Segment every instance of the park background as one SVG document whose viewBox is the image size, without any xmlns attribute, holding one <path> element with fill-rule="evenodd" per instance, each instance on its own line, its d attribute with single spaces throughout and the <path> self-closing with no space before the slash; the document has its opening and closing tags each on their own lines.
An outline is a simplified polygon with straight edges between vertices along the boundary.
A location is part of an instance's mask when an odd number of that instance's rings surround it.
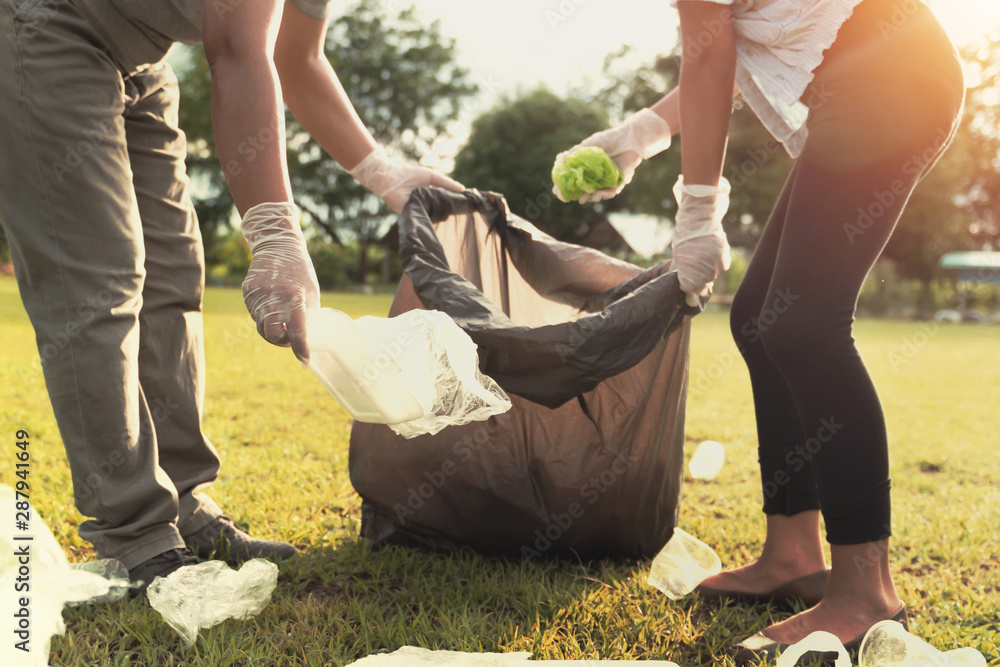
<svg viewBox="0 0 1000 667">
<path fill-rule="evenodd" d="M 592 246 L 644 266 L 668 256 L 675 203 L 670 189 L 680 171 L 680 144 L 643 164 L 627 189 L 612 201 L 594 205 L 563 204 L 552 197 L 550 171 L 555 154 L 655 101 L 676 85 L 679 68 L 677 13 L 665 2 L 636 2 L 612 8 L 594 0 L 513 0 L 501 10 L 468 7 L 454 0 L 429 0 L 416 6 L 401 0 L 360 0 L 333 17 L 326 52 L 363 121 L 389 152 L 445 171 L 469 187 L 504 193 L 512 211 L 558 238 Z M 1000 276 L 996 270 L 978 273 L 976 282 L 958 281 L 959 271 L 941 266 L 941 257 L 950 252 L 1000 249 L 1000 4 L 994 0 L 929 0 L 964 56 L 968 86 L 965 114 L 952 148 L 918 189 L 861 295 L 859 314 L 927 320 L 944 308 L 953 319 L 1000 320 Z M 288 113 L 286 120 L 289 172 L 321 287 L 330 290 L 388 290 L 400 277 L 393 213 L 332 160 Z M 179 123 L 187 135 L 192 191 L 204 238 L 210 285 L 240 285 L 250 260 L 213 146 L 209 71 L 200 47 L 177 47 L 169 60 L 178 72 L 182 97 Z M 749 108 L 736 99 L 724 173 L 735 188 L 724 225 L 734 252 L 733 267 L 716 283 L 717 300 L 724 302 L 735 292 L 791 163 L 783 148 L 771 139 Z M 904 24 L 917 0 L 900 0 L 898 16 L 881 28 L 888 35 Z M 245 137 L 240 155 L 250 161 L 263 137 Z M 6 243 L 0 236 L 0 270 L 11 271 Z M 993 256 L 986 265 L 1000 265 L 1000 256 Z"/>
<path fill-rule="evenodd" d="M 551 194 L 551 167 L 555 154 L 653 102 L 676 85 L 679 63 L 676 12 L 665 2 L 634 2 L 635 10 L 586 0 L 518 1 L 497 10 L 462 9 L 445 0 L 420 3 L 418 11 L 397 0 L 365 0 L 334 19 L 326 51 L 363 120 L 390 152 L 442 169 L 470 187 L 504 193 L 512 210 L 556 237 L 595 247 L 645 266 L 668 254 L 675 204 L 670 190 L 680 170 L 680 145 L 644 163 L 621 196 L 600 205 L 561 204 Z M 970 320 L 1000 312 L 1000 278 L 956 285 L 957 272 L 940 267 L 941 256 L 956 251 L 1000 249 L 1000 134 L 1000 33 L 996 29 L 1000 5 L 993 0 L 959 0 L 933 3 L 962 51 L 970 86 L 964 118 L 953 147 L 916 193 L 888 247 L 866 286 L 860 302 L 861 314 L 927 319 L 940 309 L 960 310 Z M 289 115 L 287 119 L 289 171 L 321 285 L 326 289 L 384 288 L 399 278 L 392 213 L 329 158 Z M 181 124 L 188 133 L 196 197 L 214 284 L 240 284 L 249 261 L 216 158 L 211 133 L 208 69 L 198 49 L 180 49 L 175 55 L 182 91 Z M 734 265 L 715 288 L 722 301 L 735 290 L 792 161 L 770 137 L 747 106 L 736 102 L 724 172 L 735 188 L 724 226 L 735 252 Z M 907 21 L 909 4 L 901 1 L 897 24 L 882 26 L 887 36 Z"/>
<path fill-rule="evenodd" d="M 259 340 L 238 290 L 249 261 L 214 152 L 208 103 L 208 74 L 199 48 L 185 48 L 173 54 L 183 93 L 181 122 L 189 137 L 189 161 L 210 271 L 204 314 L 208 368 L 205 429 L 219 450 L 225 467 L 211 495 L 257 535 L 294 542 L 303 557 L 284 567 L 271 605 L 258 618 L 206 630 L 191 650 L 141 600 L 67 611 L 68 634 L 52 644 L 55 665 L 340 665 L 406 644 L 466 651 L 532 651 L 537 659 L 670 659 L 681 665 L 725 664 L 725 646 L 766 626 L 783 612 L 766 605 L 713 605 L 692 597 L 673 603 L 644 583 L 648 562 L 515 562 L 462 553 L 448 556 L 401 548 L 371 549 L 357 538 L 360 504 L 346 473 L 350 418 L 286 352 Z M 986 319 L 998 308 L 995 284 L 960 284 L 938 262 L 947 251 L 995 251 L 1000 240 L 1000 41 L 994 0 L 933 3 L 961 43 L 970 83 L 965 117 L 955 144 L 918 192 L 862 298 L 864 317 L 856 326 L 857 339 L 885 403 L 890 433 L 895 506 L 894 572 L 917 634 L 943 648 L 972 645 L 1000 665 L 1000 556 L 994 536 L 1000 521 L 1000 330 L 987 324 L 952 325 L 932 319 L 937 310 L 963 308 Z M 620 17 L 628 5 L 570 0 L 460 10 L 457 3 L 421 2 L 419 11 L 401 3 L 364 0 L 334 18 L 327 52 L 364 120 L 391 152 L 437 166 L 472 187 L 502 191 L 514 211 L 560 238 L 579 239 L 608 219 L 631 220 L 647 231 L 672 220 L 671 186 L 680 168 L 678 147 L 645 163 L 624 195 L 603 206 L 564 205 L 551 198 L 549 172 L 554 154 L 657 99 L 677 81 L 676 22 L 667 3 L 634 3 L 650 15 Z M 689 446 L 707 438 L 725 443 L 728 463 L 714 482 L 686 481 L 679 525 L 713 545 L 725 564 L 742 564 L 757 554 L 763 534 L 751 399 L 747 374 L 732 344 L 723 300 L 694 320 L 687 425 Z M 289 117 L 289 168 L 324 292 L 323 304 L 357 315 L 385 315 L 399 267 L 391 245 L 392 214 L 327 158 Z M 31 432 L 34 504 L 74 561 L 94 559 L 93 550 L 78 537 L 69 471 L 48 402 L 33 336 L 11 278 L 0 280 L 0 424 Z M 725 224 L 738 258 L 717 291 L 732 294 L 790 162 L 781 150 L 760 152 L 769 139 L 747 108 L 736 107 L 726 175 L 738 186 Z M 665 237 L 651 231 L 646 238 L 606 249 L 643 265 L 660 259 Z M 10 483 L 13 456 L 0 463 L 3 482 Z"/>
</svg>

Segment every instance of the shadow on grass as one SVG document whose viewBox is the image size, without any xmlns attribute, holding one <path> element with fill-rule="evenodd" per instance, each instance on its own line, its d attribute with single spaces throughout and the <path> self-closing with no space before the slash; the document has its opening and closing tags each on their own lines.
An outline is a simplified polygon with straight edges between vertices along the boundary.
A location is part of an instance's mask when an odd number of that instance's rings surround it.
<svg viewBox="0 0 1000 667">
<path fill-rule="evenodd" d="M 284 569 L 280 583 L 285 595 L 312 610 L 320 606 L 343 612 L 335 621 L 340 636 L 339 659 L 348 662 L 374 653 L 390 652 L 406 644 L 438 650 L 489 652 L 529 651 L 538 659 L 595 659 L 672 660 L 681 665 L 722 664 L 726 647 L 785 615 L 769 608 L 711 604 L 693 597 L 673 602 L 644 583 L 648 563 L 633 561 L 553 559 L 533 562 L 481 555 L 469 550 L 447 555 L 418 548 L 394 546 L 374 547 L 357 540 L 346 540 L 334 548 L 309 550 Z"/>
<path fill-rule="evenodd" d="M 306 547 L 296 560 L 283 564 L 271 604 L 254 619 L 230 620 L 201 632 L 195 647 L 185 648 L 181 640 L 142 599 L 65 612 L 69 634 L 53 642 L 56 665 L 238 665 L 242 667 L 297 665 L 346 665 L 371 654 L 390 652 L 407 645 L 431 649 L 473 652 L 531 652 L 536 660 L 574 659 L 671 660 L 682 666 L 730 664 L 725 648 L 784 615 L 769 608 L 710 604 L 693 596 L 673 602 L 645 584 L 646 562 L 601 560 L 578 562 L 563 560 L 526 561 L 481 556 L 471 551 L 445 554 L 401 546 L 372 547 L 358 539 L 347 538 L 332 547 Z"/>
</svg>

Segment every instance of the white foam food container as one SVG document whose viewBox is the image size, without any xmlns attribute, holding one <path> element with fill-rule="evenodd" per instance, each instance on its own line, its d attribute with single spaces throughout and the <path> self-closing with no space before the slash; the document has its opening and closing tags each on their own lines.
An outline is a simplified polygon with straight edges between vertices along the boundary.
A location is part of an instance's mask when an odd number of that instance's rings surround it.
<svg viewBox="0 0 1000 667">
<path fill-rule="evenodd" d="M 327 308 L 309 310 L 307 314 L 307 326 L 310 360 L 309 367 L 334 398 L 358 421 L 372 423 L 397 424 L 421 418 L 425 410 L 399 378 L 401 370 L 398 364 L 383 351 L 379 351 L 360 330 L 352 319 L 344 313 Z"/>
</svg>

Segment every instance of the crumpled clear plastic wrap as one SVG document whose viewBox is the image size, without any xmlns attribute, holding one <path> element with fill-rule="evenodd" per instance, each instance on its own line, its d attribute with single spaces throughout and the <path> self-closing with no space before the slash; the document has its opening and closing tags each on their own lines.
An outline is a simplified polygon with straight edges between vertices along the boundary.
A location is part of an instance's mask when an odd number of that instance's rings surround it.
<svg viewBox="0 0 1000 667">
<path fill-rule="evenodd" d="M 73 607 L 88 604 L 96 604 L 114 602 L 123 598 L 132 586 L 129 577 L 127 568 L 119 561 L 114 559 L 99 559 L 101 560 L 70 564 L 71 570 L 84 574 L 80 576 L 75 575 L 74 599 L 67 602 L 67 606 Z"/>
<path fill-rule="evenodd" d="M 51 636 L 65 633 L 62 611 L 65 604 L 98 601 L 113 589 L 127 590 L 128 582 L 108 579 L 97 573 L 71 567 L 60 545 L 29 501 L 16 497 L 13 487 L 0 484 L 0 523 L 11 528 L 0 534 L 0 607 L 0 616 L 13 626 L 13 634 L 0 643 L 0 664 L 22 667 L 39 667 L 48 665 Z M 20 650 L 19 643 L 28 650 Z"/>
<path fill-rule="evenodd" d="M 512 404 L 508 396 L 494 380 L 480 372 L 477 345 L 447 314 L 438 311 L 412 310 L 393 318 L 364 317 L 354 320 L 339 311 L 324 308 L 309 310 L 307 322 L 311 369 L 330 392 L 359 422 L 388 424 L 397 434 L 407 438 L 436 433 L 449 426 L 484 420 L 509 410 Z"/>
<path fill-rule="evenodd" d="M 363 317 L 356 321 L 358 328 L 375 343 L 392 342 L 402 327 L 408 331 L 413 340 L 411 344 L 400 347 L 399 353 L 394 359 L 402 371 L 398 377 L 424 409 L 424 416 L 414 420 L 390 425 L 393 431 L 406 438 L 437 433 L 448 426 L 486 420 L 491 416 L 506 412 L 512 405 L 508 396 L 498 384 L 479 370 L 476 344 L 448 315 L 440 311 L 412 310 L 390 319 Z"/>
<path fill-rule="evenodd" d="M 193 645 L 200 629 L 212 627 L 230 618 L 246 619 L 257 615 L 269 602 L 277 581 L 278 566 L 271 562 L 260 558 L 247 561 L 237 572 L 221 561 L 210 561 L 180 568 L 164 578 L 158 576 L 146 590 L 150 605 L 161 614 L 165 621 L 181 635 L 187 647 Z"/>
</svg>

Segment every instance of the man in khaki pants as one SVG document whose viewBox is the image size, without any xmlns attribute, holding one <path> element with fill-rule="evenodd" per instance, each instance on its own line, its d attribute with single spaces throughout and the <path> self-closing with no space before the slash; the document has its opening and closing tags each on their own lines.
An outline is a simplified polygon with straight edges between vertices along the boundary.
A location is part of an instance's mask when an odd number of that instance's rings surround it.
<svg viewBox="0 0 1000 667">
<path fill-rule="evenodd" d="M 243 291 L 260 335 L 308 360 L 304 308 L 318 305 L 318 288 L 300 229 L 284 161 L 283 101 L 333 157 L 398 212 L 417 185 L 462 186 L 427 169 L 389 160 L 359 120 L 322 51 L 327 28 L 328 0 L 219 0 L 0 0 L 0 220 L 7 235 L 22 299 L 35 331 L 47 387 L 71 467 L 76 505 L 89 519 L 79 529 L 100 556 L 122 560 L 133 580 L 147 582 L 220 551 L 233 562 L 256 556 L 285 559 L 297 553 L 291 545 L 256 539 L 239 530 L 201 490 L 216 479 L 220 466 L 217 453 L 201 429 L 204 373 L 201 303 L 204 281 L 202 244 L 184 173 L 185 137 L 178 127 L 178 81 L 163 59 L 174 41 L 204 42 L 213 77 L 213 116 L 217 148 L 254 257 Z M 239 149 L 250 136 L 261 142 L 253 155 Z"/>
</svg>

